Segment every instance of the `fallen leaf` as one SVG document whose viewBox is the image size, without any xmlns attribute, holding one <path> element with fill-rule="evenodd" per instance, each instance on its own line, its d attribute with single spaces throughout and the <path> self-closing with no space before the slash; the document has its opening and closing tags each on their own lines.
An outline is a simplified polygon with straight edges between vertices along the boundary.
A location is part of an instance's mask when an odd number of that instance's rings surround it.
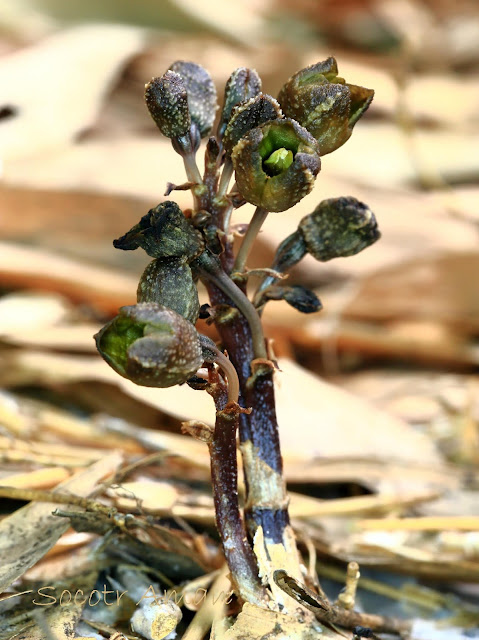
<svg viewBox="0 0 479 640">
<path fill-rule="evenodd" d="M 383 460 L 412 461 L 420 460 L 425 464 L 439 463 L 441 459 L 431 440 L 406 423 L 373 407 L 363 400 L 323 380 L 290 361 L 280 360 L 280 371 L 276 376 L 277 394 L 277 408 L 282 446 L 289 456 L 309 460 L 319 457 L 370 456 Z M 139 386 L 119 376 L 99 358 L 94 358 L 25 352 L 21 352 L 15 356 L 14 366 L 23 370 L 27 380 L 47 383 L 89 379 L 107 381 L 119 385 L 125 392 L 142 401 L 182 420 L 198 420 L 211 424 L 214 419 L 213 403 L 207 394 L 192 390 L 185 385 L 164 389 L 154 389 Z"/>
<path fill-rule="evenodd" d="M 69 523 L 51 514 L 57 505 L 45 503 L 30 503 L 3 519 L 0 523 L 0 591 L 5 589 L 38 561 L 57 541 L 60 537 L 69 527 Z M 100 480 L 117 470 L 122 461 L 122 455 L 118 453 L 111 453 L 100 461 L 93 464 L 58 486 L 59 490 L 88 498 Z"/>
<path fill-rule="evenodd" d="M 84 25 L 61 31 L 32 46 L 3 57 L 0 66 L 0 84 L 3 88 L 2 102 L 14 110 L 13 116 L 3 122 L 0 128 L 0 155 L 5 163 L 6 173 L 10 161 L 42 153 L 53 148 L 67 145 L 81 132 L 93 124 L 102 101 L 127 60 L 143 46 L 144 35 L 141 30 L 129 26 L 99 25 Z M 43 99 L 32 99 L 33 95 Z"/>
</svg>

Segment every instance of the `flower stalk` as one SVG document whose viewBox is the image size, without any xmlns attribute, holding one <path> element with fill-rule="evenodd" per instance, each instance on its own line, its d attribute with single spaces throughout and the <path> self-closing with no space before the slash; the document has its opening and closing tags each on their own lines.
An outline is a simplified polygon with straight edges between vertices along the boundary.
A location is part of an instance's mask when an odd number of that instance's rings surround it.
<svg viewBox="0 0 479 640">
<path fill-rule="evenodd" d="M 246 262 L 262 226 L 268 215 L 268 211 L 260 207 L 257 207 L 254 213 L 243 240 L 235 261 L 233 269 L 233 273 L 237 273 L 241 274 L 245 269 Z"/>
</svg>

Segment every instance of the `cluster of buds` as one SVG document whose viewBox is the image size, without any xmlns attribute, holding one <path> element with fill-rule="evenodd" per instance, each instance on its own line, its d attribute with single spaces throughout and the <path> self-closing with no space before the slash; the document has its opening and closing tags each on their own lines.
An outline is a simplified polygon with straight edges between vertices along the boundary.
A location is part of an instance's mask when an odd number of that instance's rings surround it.
<svg viewBox="0 0 479 640">
<path fill-rule="evenodd" d="M 225 283 L 229 274 L 223 271 L 220 259 L 225 248 L 220 239 L 228 230 L 217 205 L 234 170 L 236 183 L 226 207 L 231 207 L 231 202 L 250 202 L 264 212 L 288 210 L 311 191 L 321 167 L 321 157 L 343 145 L 350 136 L 354 125 L 370 104 L 374 91 L 347 83 L 339 75 L 334 57 L 293 74 L 280 91 L 277 99 L 263 93 L 261 80 L 255 70 L 244 68 L 235 69 L 226 83 L 223 105 L 214 137 L 209 138 L 205 176 L 203 180 L 194 159 L 202 138 L 212 135 L 218 107 L 215 86 L 208 72 L 196 63 L 180 61 L 173 63 L 163 76 L 152 79 L 145 87 L 146 106 L 162 134 L 171 139 L 174 149 L 183 156 L 189 181 L 186 185 L 202 195 L 202 207 L 187 218 L 175 202 L 167 201 L 152 209 L 122 237 L 114 241 L 114 247 L 124 250 L 143 249 L 152 259 L 140 279 L 136 307 L 126 307 L 97 335 L 97 346 L 107 362 L 121 374 L 142 385 L 163 387 L 187 381 L 202 364 L 200 339 L 194 326 L 201 311 L 196 282 L 214 267 L 213 281 Z M 308 253 L 320 261 L 355 254 L 379 238 L 375 217 L 366 206 L 352 198 L 338 198 L 321 202 L 313 213 L 303 218 L 296 232 L 284 240 L 278 249 L 270 271 L 285 273 Z M 290 286 L 278 283 L 274 275 L 264 275 L 254 298 L 254 306 L 260 311 L 268 300 L 284 299 L 303 313 L 318 311 L 322 305 L 314 293 L 298 285 Z M 227 296 L 251 318 L 251 304 L 240 291 L 236 297 L 232 281 L 226 288 Z M 208 169 L 215 179 L 207 180 Z"/>
</svg>

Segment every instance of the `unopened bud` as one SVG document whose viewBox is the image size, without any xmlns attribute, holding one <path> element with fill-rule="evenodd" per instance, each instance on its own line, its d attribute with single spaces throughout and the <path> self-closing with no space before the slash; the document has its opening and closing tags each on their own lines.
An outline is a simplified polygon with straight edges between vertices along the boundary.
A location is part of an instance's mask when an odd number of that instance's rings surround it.
<svg viewBox="0 0 479 640">
<path fill-rule="evenodd" d="M 301 70 L 292 76 L 279 92 L 278 99 L 285 115 L 295 119 L 313 135 L 318 141 L 322 156 L 328 154 L 344 144 L 350 138 L 354 126 L 370 105 L 374 95 L 374 91 L 363 87 L 346 83 L 344 79 L 338 76 L 338 70 L 335 58 L 331 57 L 326 60 Z"/>
<path fill-rule="evenodd" d="M 170 70 L 175 72 L 180 75 L 186 88 L 189 110 L 192 122 L 195 123 L 199 131 L 201 138 L 208 136 L 214 123 L 217 106 L 216 93 L 216 89 L 209 73 L 201 66 L 195 63 L 182 61 L 176 61 L 170 66 Z"/>
<path fill-rule="evenodd" d="M 162 133 L 169 138 L 173 138 L 185 135 L 189 131 L 191 124 L 191 120 L 188 105 L 187 91 L 184 82 L 179 74 L 169 70 L 162 77 L 154 78 L 145 86 L 145 101 L 151 116 Z"/>
<path fill-rule="evenodd" d="M 156 258 L 184 258 L 191 261 L 202 252 L 204 245 L 201 235 L 188 221 L 176 203 L 172 201 L 166 201 L 151 210 L 141 218 L 140 222 L 123 236 L 113 242 L 115 248 L 126 250 L 134 250 L 140 247 L 144 249 L 149 256 Z"/>
<path fill-rule="evenodd" d="M 317 312 L 322 308 L 322 304 L 314 292 L 300 285 L 293 285 L 289 286 L 279 285 L 272 285 L 263 291 L 257 305 L 259 307 L 263 306 L 268 300 L 284 300 L 295 309 L 306 314 Z"/>
<path fill-rule="evenodd" d="M 341 197 L 323 200 L 312 213 L 304 217 L 299 224 L 298 229 L 302 235 L 308 252 L 317 260 L 326 261 L 339 257 L 347 257 L 358 253 L 378 240 L 380 235 L 375 217 L 371 210 L 363 203 L 352 197 Z"/>
<path fill-rule="evenodd" d="M 139 385 L 151 387 L 168 387 L 186 382 L 201 366 L 203 362 L 202 350 L 197 331 L 191 323 L 173 310 L 154 303 L 144 303 L 120 308 L 118 315 L 100 330 L 95 337 L 97 348 L 104 359 L 117 373 Z"/>
<path fill-rule="evenodd" d="M 152 302 L 157 303 L 171 309 L 189 321 L 194 324 L 198 318 L 200 307 L 197 288 L 189 264 L 179 257 L 169 259 L 156 259 L 149 263 L 140 279 L 137 291 L 137 303 Z"/>
<path fill-rule="evenodd" d="M 225 87 L 224 104 L 221 117 L 220 136 L 223 134 L 232 114 L 234 107 L 253 98 L 261 92 L 261 80 L 255 69 L 249 69 L 244 67 L 240 67 L 233 72 L 227 82 Z"/>
</svg>

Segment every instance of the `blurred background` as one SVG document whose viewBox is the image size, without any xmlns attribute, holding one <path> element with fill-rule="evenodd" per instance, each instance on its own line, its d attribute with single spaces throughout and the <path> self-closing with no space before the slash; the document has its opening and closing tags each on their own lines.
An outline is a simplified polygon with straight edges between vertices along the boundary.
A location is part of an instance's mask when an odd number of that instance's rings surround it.
<svg viewBox="0 0 479 640">
<path fill-rule="evenodd" d="M 151 433 L 179 431 L 179 419 L 213 419 L 209 399 L 187 388 L 152 391 L 119 379 L 96 355 L 92 336 L 120 305 L 134 303 L 137 280 L 147 257 L 113 250 L 112 239 L 122 235 L 150 208 L 163 200 L 166 182 L 184 182 L 182 161 L 157 131 L 143 104 L 144 84 L 178 59 L 197 61 L 211 72 L 221 100 L 225 81 L 237 66 L 254 67 L 263 79 L 263 90 L 275 96 L 292 72 L 334 54 L 346 81 L 376 89 L 375 100 L 345 146 L 325 157 L 314 191 L 289 212 L 270 214 L 250 266 L 267 266 L 278 243 L 324 198 L 349 194 L 367 203 L 377 216 L 383 238 L 358 256 L 322 264 L 305 259 L 292 274 L 292 280 L 316 289 L 324 305 L 322 313 L 304 317 L 282 302 L 271 302 L 264 317 L 284 372 L 279 379 L 279 407 L 288 479 L 293 488 L 346 480 L 372 492 L 439 492 L 442 498 L 422 506 L 422 514 L 478 516 L 479 406 L 479 6 L 476 0 L 245 0 L 238 2 L 219 0 L 82 0 L 7 0 L 0 4 L 0 383 L 0 440 L 5 463 L 4 478 L 42 469 L 39 458 L 7 452 L 33 442 L 123 449 L 137 454 L 150 450 L 127 425 L 139 425 Z M 453 576 L 479 581 L 479 539 L 470 548 L 456 541 L 450 567 L 467 560 L 470 572 Z M 440 541 L 432 549 L 421 548 L 431 576 Z M 25 486 L 55 486 L 62 472 L 39 482 L 30 477 Z M 346 537 L 336 557 L 346 557 L 358 542 Z M 247 222 L 253 210 L 245 206 L 237 212 L 237 222 Z M 188 192 L 173 192 L 180 206 L 190 206 Z M 122 418 L 123 435 L 112 435 L 113 418 Z M 52 455 L 49 467 L 71 471 Z M 321 550 L 335 555 L 325 536 Z"/>
<path fill-rule="evenodd" d="M 136 281 L 147 256 L 115 251 L 110 243 L 163 198 L 166 183 L 185 181 L 181 159 L 158 133 L 143 104 L 144 82 L 163 73 L 175 59 L 191 59 L 205 66 L 213 76 L 221 99 L 225 80 L 238 65 L 256 68 L 263 80 L 264 91 L 275 95 L 292 72 L 333 54 L 338 60 L 340 76 L 376 90 L 375 101 L 345 146 L 325 158 L 314 191 L 290 212 L 269 216 L 253 259 L 253 266 L 267 265 L 276 246 L 322 198 L 351 194 L 367 203 L 377 216 L 383 239 L 358 256 L 323 264 L 305 259 L 292 278 L 317 289 L 325 310 L 309 318 L 280 303 L 270 303 L 265 316 L 278 353 L 332 378 L 377 402 L 394 394 L 412 379 L 414 397 L 423 389 L 428 401 L 393 404 L 402 417 L 421 420 L 433 418 L 433 397 L 454 379 L 462 389 L 476 379 L 460 377 L 479 365 L 479 197 L 479 9 L 475 1 L 351 0 L 339 3 L 327 0 L 249 0 L 243 3 L 181 0 L 94 1 L 18 0 L 0 6 L 0 152 L 2 161 L 0 191 L 0 232 L 5 246 L 0 255 L 2 296 L 0 328 L 8 354 L 17 354 L 19 345 L 32 349 L 94 353 L 90 334 L 79 331 L 78 323 L 101 320 L 135 298 Z M 190 206 L 188 192 L 174 192 L 180 206 Z M 238 210 L 238 221 L 249 221 L 251 206 Z M 18 372 L 11 366 L 2 374 L 10 385 Z M 474 448 L 464 447 L 478 461 L 477 437 Z"/>
</svg>

